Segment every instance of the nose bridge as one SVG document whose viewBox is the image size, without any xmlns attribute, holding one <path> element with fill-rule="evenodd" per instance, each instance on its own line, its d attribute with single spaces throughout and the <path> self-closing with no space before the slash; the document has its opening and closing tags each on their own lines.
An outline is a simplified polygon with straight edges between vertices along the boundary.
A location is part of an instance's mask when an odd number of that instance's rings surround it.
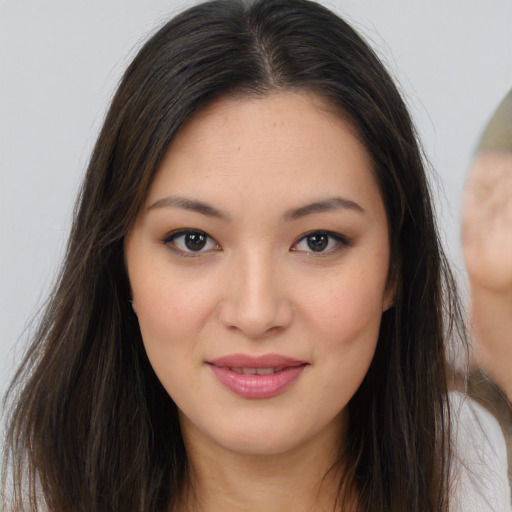
<svg viewBox="0 0 512 512">
<path fill-rule="evenodd" d="M 269 248 L 241 250 L 235 257 L 230 270 L 228 292 L 221 310 L 221 319 L 227 327 L 243 331 L 248 337 L 258 337 L 267 335 L 271 331 L 286 327 L 291 320 L 292 312 L 290 300 L 280 282 L 278 261 Z"/>
</svg>

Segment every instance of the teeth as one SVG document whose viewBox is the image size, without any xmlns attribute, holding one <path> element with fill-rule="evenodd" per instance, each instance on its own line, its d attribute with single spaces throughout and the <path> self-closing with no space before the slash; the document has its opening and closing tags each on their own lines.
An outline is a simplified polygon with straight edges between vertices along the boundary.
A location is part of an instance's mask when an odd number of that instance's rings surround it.
<svg viewBox="0 0 512 512">
<path fill-rule="evenodd" d="M 275 373 L 281 369 L 275 368 L 247 368 L 231 367 L 227 369 L 239 374 L 252 375 L 269 375 Z"/>
<path fill-rule="evenodd" d="M 274 368 L 264 368 L 260 369 L 257 369 L 256 372 L 259 375 L 267 375 L 275 373 L 275 372 Z"/>
</svg>

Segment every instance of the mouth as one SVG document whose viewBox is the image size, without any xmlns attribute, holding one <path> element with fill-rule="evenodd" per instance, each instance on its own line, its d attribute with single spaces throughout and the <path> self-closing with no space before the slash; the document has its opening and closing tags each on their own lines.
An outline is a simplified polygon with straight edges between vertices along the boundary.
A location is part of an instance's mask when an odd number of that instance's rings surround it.
<svg viewBox="0 0 512 512">
<path fill-rule="evenodd" d="M 242 354 L 235 354 L 206 362 L 219 382 L 231 392 L 243 398 L 252 399 L 258 399 L 271 398 L 284 392 L 301 376 L 304 369 L 309 365 L 307 362 L 275 354 L 254 357 Z"/>
<path fill-rule="evenodd" d="M 285 369 L 284 367 L 280 368 L 252 368 L 230 367 L 220 367 L 232 371 L 239 374 L 248 375 L 268 375 L 276 373 Z"/>
</svg>

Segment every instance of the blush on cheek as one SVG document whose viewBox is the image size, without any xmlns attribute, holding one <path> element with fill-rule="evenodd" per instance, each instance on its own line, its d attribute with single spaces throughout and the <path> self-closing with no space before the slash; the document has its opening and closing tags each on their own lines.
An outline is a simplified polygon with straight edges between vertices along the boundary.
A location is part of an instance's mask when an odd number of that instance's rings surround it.
<svg viewBox="0 0 512 512">
<path fill-rule="evenodd" d="M 176 294 L 174 287 L 169 286 L 163 287 L 162 286 L 150 287 L 146 287 L 135 289 L 133 302 L 138 314 L 139 323 L 144 322 L 154 325 L 167 324 L 171 318 L 174 325 L 180 325 L 187 320 L 189 316 L 195 309 L 197 315 L 197 304 L 192 297 L 186 295 Z"/>
<path fill-rule="evenodd" d="M 336 325 L 342 331 L 356 333 L 372 326 L 379 326 L 382 314 L 382 299 L 380 294 L 372 294 L 358 294 L 352 295 L 340 294 L 331 298 L 331 300 L 326 302 L 323 307 L 317 309 L 316 316 L 318 323 L 328 328 L 336 330 Z"/>
</svg>

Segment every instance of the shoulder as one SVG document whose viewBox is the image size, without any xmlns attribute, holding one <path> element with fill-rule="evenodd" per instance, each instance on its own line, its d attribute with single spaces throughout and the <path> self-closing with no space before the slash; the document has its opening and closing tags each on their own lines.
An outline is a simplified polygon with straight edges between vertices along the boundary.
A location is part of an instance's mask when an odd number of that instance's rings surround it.
<svg viewBox="0 0 512 512">
<path fill-rule="evenodd" d="M 456 512 L 476 511 L 483 512 L 507 512 L 511 510 L 511 498 L 507 472 L 507 454 L 504 436 L 498 423 L 494 416 L 484 408 L 461 393 L 453 391 L 450 395 L 452 439 L 454 457 L 452 471 L 452 488 L 451 511 Z"/>
</svg>

